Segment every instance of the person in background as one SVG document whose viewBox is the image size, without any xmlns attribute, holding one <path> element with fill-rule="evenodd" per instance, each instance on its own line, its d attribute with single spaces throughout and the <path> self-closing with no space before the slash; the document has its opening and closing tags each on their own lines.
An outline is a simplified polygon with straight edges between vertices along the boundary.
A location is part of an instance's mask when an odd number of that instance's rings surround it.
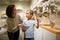
<svg viewBox="0 0 60 40">
<path fill-rule="evenodd" d="M 8 5 L 7 9 L 6 10 L 7 19 L 6 20 L 8 28 L 7 32 L 9 40 L 18 40 L 19 36 L 19 27 L 23 26 L 22 25 L 22 21 L 21 18 L 17 15 L 17 11 L 16 10 L 15 5 Z"/>
<path fill-rule="evenodd" d="M 28 10 L 27 9 L 26 14 L 27 19 L 23 20 L 23 27 L 28 26 L 26 27 L 30 27 L 29 28 L 25 30 L 22 28 L 22 29 L 25 34 L 24 40 L 34 40 L 34 27 L 38 28 L 39 26 L 39 22 L 37 17 L 37 24 L 36 21 L 32 19 L 33 17 L 33 11 L 32 10 Z"/>
</svg>

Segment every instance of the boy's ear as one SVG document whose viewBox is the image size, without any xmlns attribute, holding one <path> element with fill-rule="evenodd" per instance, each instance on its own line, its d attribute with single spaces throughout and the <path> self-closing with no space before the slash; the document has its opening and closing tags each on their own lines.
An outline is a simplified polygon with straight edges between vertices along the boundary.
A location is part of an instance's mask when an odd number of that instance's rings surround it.
<svg viewBox="0 0 60 40">
<path fill-rule="evenodd" d="M 32 18 L 32 15 L 31 16 Z"/>
<path fill-rule="evenodd" d="M 33 16 L 32 14 L 31 16 Z"/>
</svg>

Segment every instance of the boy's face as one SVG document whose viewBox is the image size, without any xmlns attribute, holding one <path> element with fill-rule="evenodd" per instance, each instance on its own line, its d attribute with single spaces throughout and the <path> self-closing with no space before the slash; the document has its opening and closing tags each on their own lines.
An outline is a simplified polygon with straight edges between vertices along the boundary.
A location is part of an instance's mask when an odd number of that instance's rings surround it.
<svg viewBox="0 0 60 40">
<path fill-rule="evenodd" d="M 31 19 L 32 15 L 31 16 L 30 11 L 27 11 L 26 13 L 26 17 L 29 19 Z"/>
</svg>

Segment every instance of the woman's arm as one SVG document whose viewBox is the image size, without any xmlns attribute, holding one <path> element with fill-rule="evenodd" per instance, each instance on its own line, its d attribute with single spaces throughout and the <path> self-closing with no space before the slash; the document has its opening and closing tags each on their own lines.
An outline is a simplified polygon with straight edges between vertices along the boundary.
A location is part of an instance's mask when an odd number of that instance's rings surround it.
<svg viewBox="0 0 60 40">
<path fill-rule="evenodd" d="M 18 19 L 20 23 L 19 24 L 23 23 L 23 21 L 19 15 L 18 14 Z"/>
</svg>

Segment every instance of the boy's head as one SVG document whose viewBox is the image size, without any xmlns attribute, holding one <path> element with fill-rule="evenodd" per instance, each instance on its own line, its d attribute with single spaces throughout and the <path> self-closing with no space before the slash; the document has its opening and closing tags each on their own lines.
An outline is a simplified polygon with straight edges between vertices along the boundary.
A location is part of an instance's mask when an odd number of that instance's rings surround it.
<svg viewBox="0 0 60 40">
<path fill-rule="evenodd" d="M 31 19 L 33 15 L 33 11 L 31 10 L 27 10 L 26 13 L 26 17 L 29 19 Z"/>
</svg>

